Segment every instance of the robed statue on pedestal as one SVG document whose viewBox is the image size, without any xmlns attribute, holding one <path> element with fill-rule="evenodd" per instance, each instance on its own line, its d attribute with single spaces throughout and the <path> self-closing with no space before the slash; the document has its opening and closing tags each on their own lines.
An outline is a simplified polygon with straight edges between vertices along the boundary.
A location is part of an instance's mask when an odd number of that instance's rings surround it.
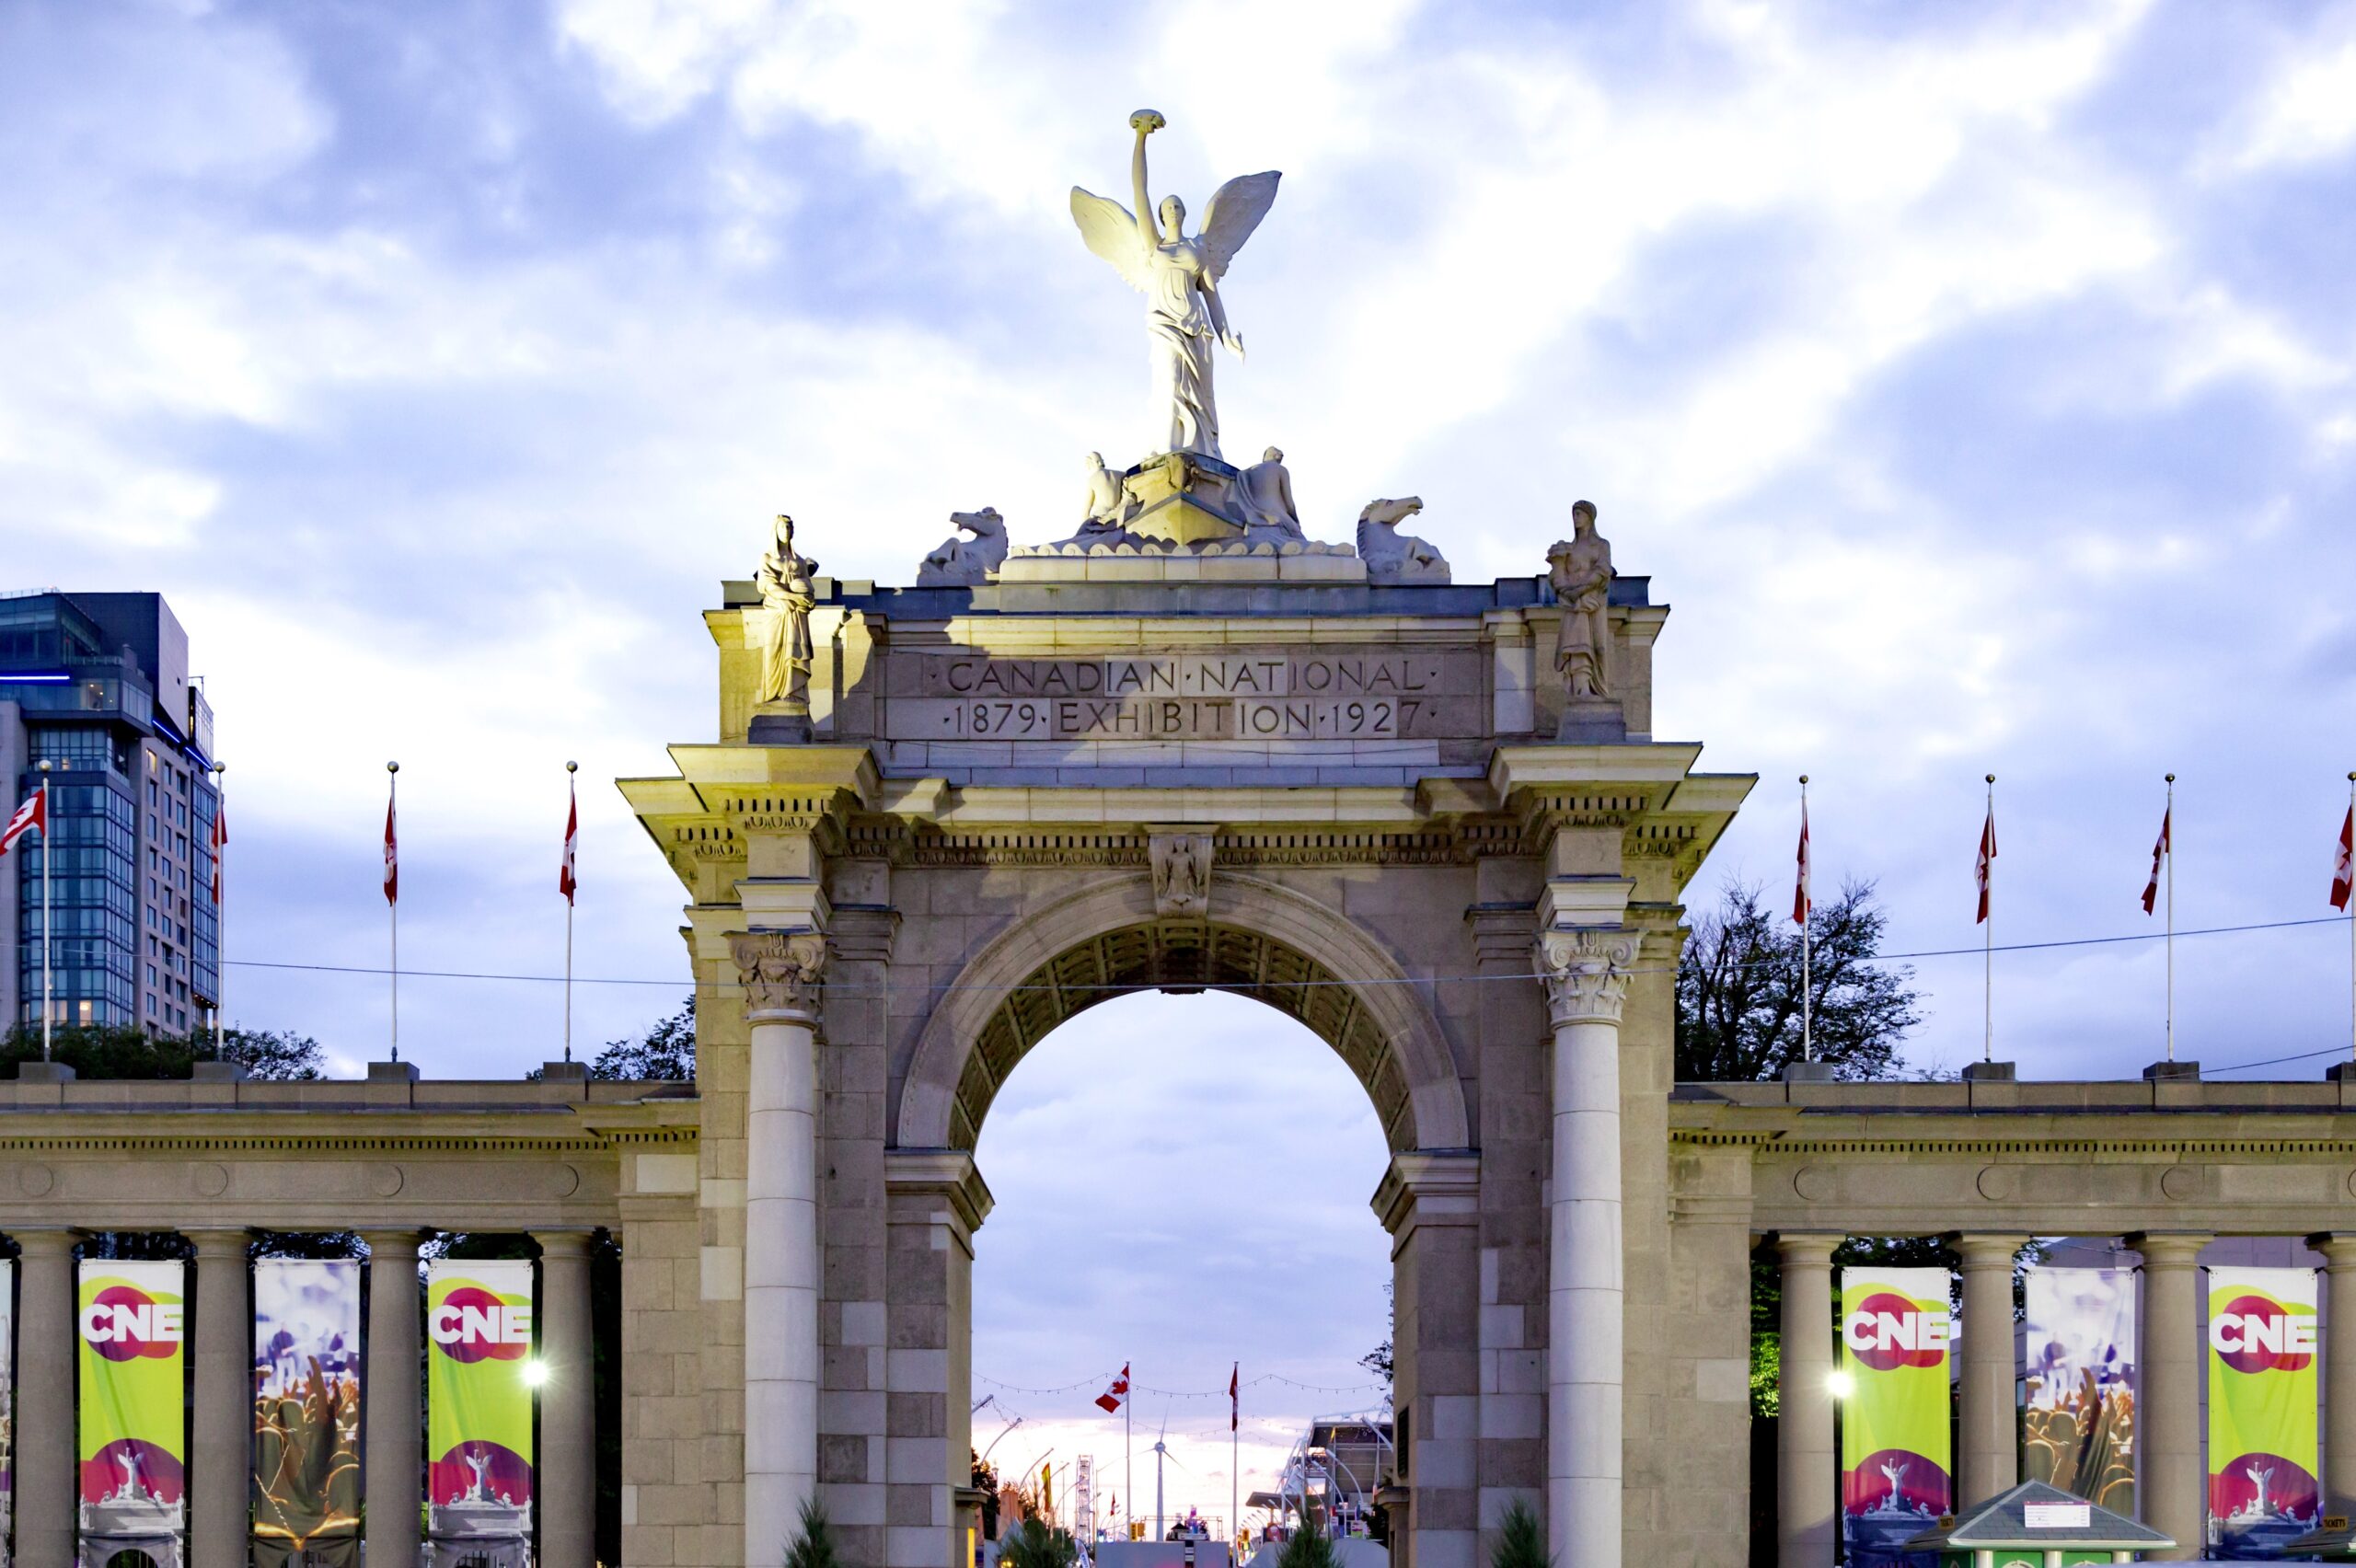
<svg viewBox="0 0 2356 1568">
<path fill-rule="evenodd" d="M 1070 195 L 1073 216 L 1091 251 L 1114 264 L 1126 282 L 1147 296 L 1147 326 L 1153 369 L 1153 397 L 1162 452 L 1184 452 L 1221 458 L 1213 384 L 1212 349 L 1216 340 L 1242 358 L 1244 345 L 1228 321 L 1218 285 L 1231 261 L 1272 206 L 1281 175 L 1273 171 L 1231 179 L 1217 190 L 1206 208 L 1198 235 L 1184 235 L 1185 205 L 1174 194 L 1162 200 L 1158 220 L 1148 198 L 1146 138 L 1167 122 L 1158 111 L 1141 109 L 1129 119 L 1137 135 L 1131 169 L 1136 213 L 1075 186 Z"/>
</svg>

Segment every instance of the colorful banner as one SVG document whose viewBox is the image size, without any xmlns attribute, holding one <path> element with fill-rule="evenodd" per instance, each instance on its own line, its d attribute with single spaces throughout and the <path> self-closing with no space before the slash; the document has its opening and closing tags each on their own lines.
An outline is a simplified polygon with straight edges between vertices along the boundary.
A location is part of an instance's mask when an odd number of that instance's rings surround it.
<svg viewBox="0 0 2356 1568">
<path fill-rule="evenodd" d="M 1947 1270 L 1850 1267 L 1842 1272 L 1841 1311 L 1842 1367 L 1849 1381 L 1842 1411 L 1842 1530 L 1848 1568 L 1890 1568 L 1908 1560 L 1900 1546 L 1930 1528 L 1953 1506 L 1949 1414 L 1949 1348 L 1954 1336 Z"/>
<path fill-rule="evenodd" d="M 14 1336 L 13 1311 L 14 1296 L 13 1260 L 0 1258 L 0 1568 L 10 1561 L 6 1542 L 12 1539 L 14 1473 L 13 1383 L 12 1379 Z"/>
<path fill-rule="evenodd" d="M 2021 1477 L 2078 1494 L 2127 1517 L 2136 1517 L 2135 1394 L 2136 1390 L 2136 1275 L 2130 1270 L 2035 1268 L 2026 1275 L 2025 1353 L 2027 1391 Z"/>
<path fill-rule="evenodd" d="M 525 1261 L 470 1262 L 441 1261 L 430 1264 L 427 1278 L 429 1532 L 437 1541 L 529 1539 L 534 1482 L 534 1265 Z"/>
<path fill-rule="evenodd" d="M 2316 1277 L 2314 1269 L 2221 1268 L 2209 1269 L 2208 1358 L 2209 1545 L 2240 1558 L 2278 1558 L 2283 1543 L 2317 1527 L 2319 1517 Z"/>
<path fill-rule="evenodd" d="M 355 1568 L 359 1562 L 361 1388 L 360 1383 L 361 1264 L 354 1260 L 258 1259 L 253 1272 L 255 1424 L 252 1508 L 255 1568 L 280 1568 L 307 1550 L 303 1568 Z"/>
<path fill-rule="evenodd" d="M 185 1526 L 185 1370 L 183 1265 L 180 1262 L 115 1262 L 87 1259 L 79 1264 L 76 1324 L 79 1345 L 79 1527 L 83 1535 L 113 1540 L 177 1534 Z"/>
</svg>

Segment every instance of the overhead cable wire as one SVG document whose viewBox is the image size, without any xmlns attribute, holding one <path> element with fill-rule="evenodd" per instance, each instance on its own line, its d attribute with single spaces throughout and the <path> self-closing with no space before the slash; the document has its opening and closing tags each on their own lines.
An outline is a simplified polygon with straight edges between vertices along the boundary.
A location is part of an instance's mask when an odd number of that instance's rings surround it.
<svg viewBox="0 0 2356 1568">
<path fill-rule="evenodd" d="M 862 984 L 842 981 L 821 982 L 819 989 L 844 996 L 918 991 L 939 994 L 976 991 L 1009 996 L 1026 993 L 1106 994 L 1160 991 L 1173 981 L 1125 983 L 1050 982 L 996 985 L 949 982 Z M 1545 978 L 1535 971 L 1468 974 L 1400 975 L 1311 978 L 1249 985 L 1209 978 L 1184 978 L 1184 984 L 1215 990 L 1278 990 L 1386 986 L 1422 986 L 1534 981 Z M 1998 944 L 1995 952 L 2038 951 L 2160 941 L 2161 933 L 2135 933 Z M 2177 930 L 2177 939 L 2273 931 L 2320 926 L 2348 926 L 2356 916 L 2335 916 Z M 222 961 L 228 966 L 293 972 L 383 976 L 390 974 L 388 967 L 232 959 Z M 403 977 L 563 985 L 563 974 L 402 969 Z M 1863 955 L 1854 962 L 1881 963 L 1983 954 L 1983 947 L 1922 950 Z M 575 985 L 676 987 L 695 983 L 691 977 L 663 979 L 574 975 Z M 1676 974 L 1674 968 L 1638 965 L 1621 972 L 1631 975 Z M 1773 967 L 1773 960 L 1734 966 L 1746 969 Z M 738 983 L 721 981 L 713 989 L 741 990 Z"/>
</svg>

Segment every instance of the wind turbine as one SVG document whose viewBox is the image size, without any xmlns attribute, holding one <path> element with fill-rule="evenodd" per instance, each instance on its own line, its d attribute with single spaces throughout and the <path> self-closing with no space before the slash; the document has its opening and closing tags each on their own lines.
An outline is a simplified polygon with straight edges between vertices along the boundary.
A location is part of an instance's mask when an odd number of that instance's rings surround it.
<svg viewBox="0 0 2356 1568">
<path fill-rule="evenodd" d="M 1167 1402 L 1160 1434 L 1149 1448 L 1156 1457 L 1156 1493 L 1154 1539 L 1158 1541 L 1163 1539 L 1163 1478 L 1161 1461 L 1168 1457 L 1172 1463 L 1179 1463 L 1169 1453 L 1165 1443 L 1167 1425 L 1168 1407 Z M 1180 1467 L 1184 1471 L 1186 1468 L 1181 1463 Z"/>
</svg>

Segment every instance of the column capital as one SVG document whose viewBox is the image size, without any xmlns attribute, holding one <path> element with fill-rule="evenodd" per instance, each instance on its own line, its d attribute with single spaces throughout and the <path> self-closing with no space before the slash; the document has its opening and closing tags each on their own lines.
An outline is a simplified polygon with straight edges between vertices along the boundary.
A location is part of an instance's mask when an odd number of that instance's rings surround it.
<svg viewBox="0 0 2356 1568">
<path fill-rule="evenodd" d="M 2356 1232 L 2324 1231 L 2313 1234 L 2304 1239 L 2308 1247 L 2323 1254 L 2327 1261 L 2327 1272 L 2337 1273 L 2346 1269 L 2356 1269 Z"/>
<path fill-rule="evenodd" d="M 1539 933 L 1533 949 L 1539 974 L 1545 985 L 1552 1023 L 1557 1027 L 1583 1021 L 1619 1022 L 1640 940 L 1640 933 L 1618 928 L 1553 928 Z"/>
<path fill-rule="evenodd" d="M 1847 1238 L 1843 1235 L 1818 1232 L 1778 1232 L 1773 1239 L 1780 1262 L 1784 1268 L 1800 1267 L 1829 1268 L 1834 1252 Z"/>
<path fill-rule="evenodd" d="M 412 1262 L 418 1257 L 427 1233 L 418 1228 L 397 1228 L 393 1229 L 364 1229 L 357 1232 L 368 1248 L 371 1262 L 380 1261 L 390 1255 L 400 1255 Z"/>
<path fill-rule="evenodd" d="M 56 1257 L 67 1255 L 83 1238 L 82 1231 L 68 1228 L 46 1227 L 28 1227 L 11 1229 L 6 1233 L 17 1241 L 22 1254 L 33 1257 Z"/>
<path fill-rule="evenodd" d="M 533 1229 L 527 1233 L 540 1248 L 543 1259 L 553 1258 L 566 1259 L 589 1257 L 594 1249 L 594 1231 L 583 1228 Z"/>
<path fill-rule="evenodd" d="M 1377 1218 L 1398 1243 L 1417 1227 L 1434 1224 L 1478 1225 L 1479 1214 L 1480 1156 L 1475 1152 L 1406 1151 L 1394 1155 L 1370 1202 Z"/>
<path fill-rule="evenodd" d="M 2026 1236 L 1974 1233 L 1950 1233 L 1946 1239 L 1950 1247 L 1957 1253 L 1961 1270 L 2002 1269 L 2009 1273 L 2014 1266 L 2019 1251 L 2027 1239 Z"/>
<path fill-rule="evenodd" d="M 234 1256 L 242 1262 L 252 1239 L 251 1231 L 243 1228 L 182 1228 L 179 1233 L 194 1246 L 199 1261 Z"/>
<path fill-rule="evenodd" d="M 2154 1232 L 2135 1232 L 2123 1237 L 2124 1243 L 2141 1254 L 2146 1266 L 2189 1268 L 2196 1263 L 2200 1251 L 2214 1238 L 2205 1233 Z"/>
<path fill-rule="evenodd" d="M 749 1022 L 814 1023 L 818 1007 L 819 978 L 827 960 L 827 941 L 823 931 L 799 930 L 729 932 L 730 951 L 746 992 L 746 1016 Z"/>
</svg>

